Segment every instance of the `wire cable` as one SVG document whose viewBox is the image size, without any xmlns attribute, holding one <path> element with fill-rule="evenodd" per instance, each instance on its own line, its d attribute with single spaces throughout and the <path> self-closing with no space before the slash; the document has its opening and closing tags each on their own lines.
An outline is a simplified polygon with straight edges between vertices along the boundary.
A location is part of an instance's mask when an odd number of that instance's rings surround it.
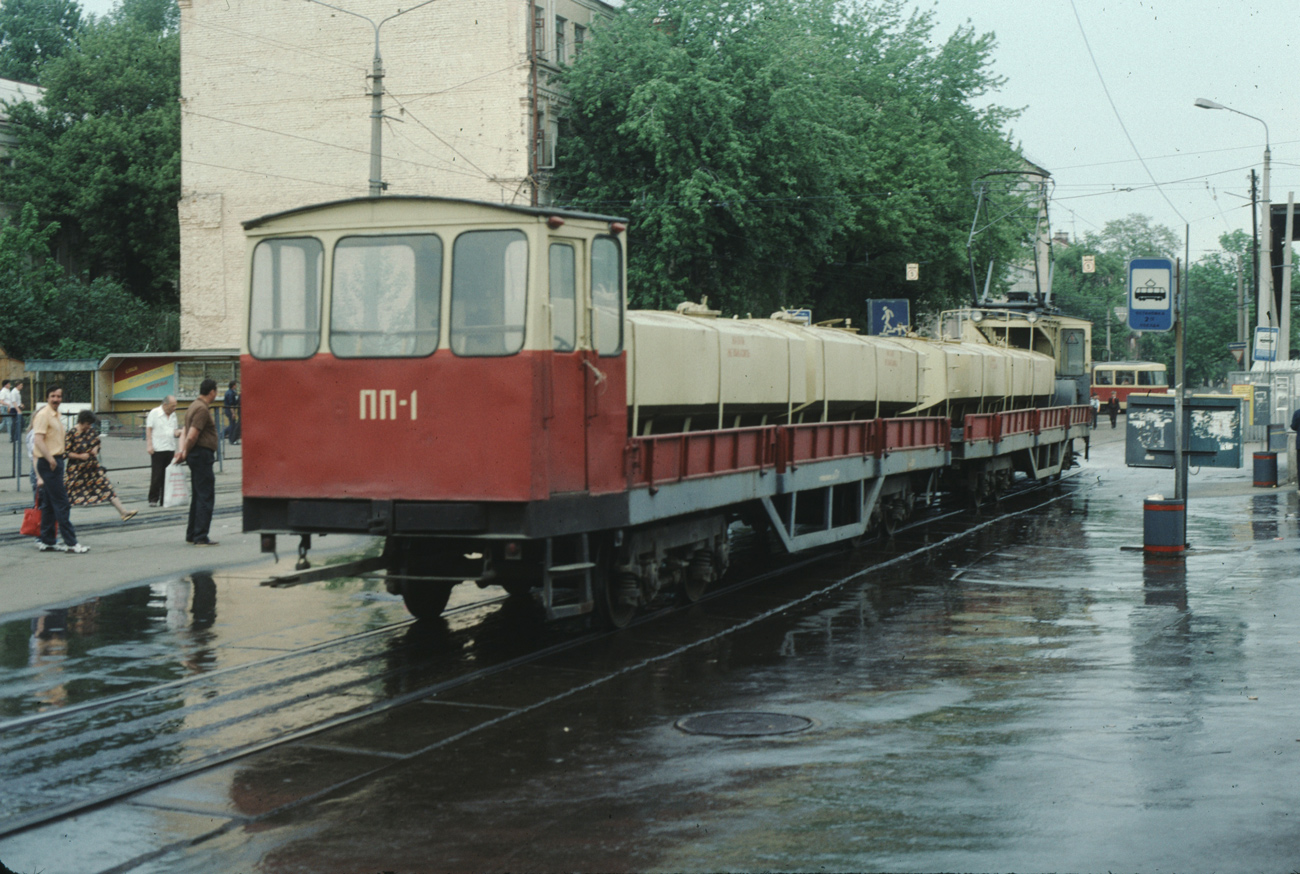
<svg viewBox="0 0 1300 874">
<path fill-rule="evenodd" d="M 1174 205 L 1158 183 L 1136 145 L 1125 124 L 1112 97 L 1101 70 L 1097 62 L 1088 39 L 1074 0 L 1070 0 L 1070 4 L 1091 61 L 1100 83 L 1115 116 L 1125 136 L 1142 166 L 1147 173 L 1155 187 L 1160 193 L 1171 210 L 1183 220 L 1184 224 L 1188 224 L 1187 220 Z"/>
</svg>

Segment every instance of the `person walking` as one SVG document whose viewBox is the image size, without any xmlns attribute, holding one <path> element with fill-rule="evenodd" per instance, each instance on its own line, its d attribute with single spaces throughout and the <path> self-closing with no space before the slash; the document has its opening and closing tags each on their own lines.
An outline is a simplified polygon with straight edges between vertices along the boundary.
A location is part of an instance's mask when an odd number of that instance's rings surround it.
<svg viewBox="0 0 1300 874">
<path fill-rule="evenodd" d="M 17 380 L 10 386 L 7 402 L 7 414 L 9 418 L 9 428 L 12 442 L 19 442 L 22 429 L 22 403 L 21 392 L 23 384 L 22 380 Z"/>
<path fill-rule="evenodd" d="M 1106 411 L 1113 430 L 1117 425 L 1117 419 L 1119 412 L 1119 403 L 1116 392 L 1111 392 L 1110 396 L 1106 405 Z"/>
<path fill-rule="evenodd" d="M 89 506 L 107 501 L 113 505 L 124 522 L 136 516 L 138 511 L 128 511 L 116 495 L 99 460 L 100 440 L 97 417 L 89 410 L 82 410 L 79 415 L 76 427 L 72 433 L 67 435 L 65 455 L 67 459 L 65 477 L 65 489 L 72 506 Z"/>
<path fill-rule="evenodd" d="M 146 419 L 145 436 L 146 447 L 151 460 L 151 475 L 148 496 L 149 506 L 156 507 L 162 505 L 166 471 L 174 458 L 181 432 L 175 412 L 177 405 L 174 395 L 167 395 L 161 405 L 151 410 Z"/>
<path fill-rule="evenodd" d="M 78 542 L 70 517 L 70 504 L 64 485 L 65 457 L 65 430 L 58 412 L 63 398 L 63 388 L 57 384 L 47 388 L 46 403 L 33 417 L 32 430 L 33 451 L 36 457 L 36 485 L 40 491 L 41 527 L 38 548 L 41 552 L 59 551 L 81 554 L 89 551 L 88 547 Z M 64 544 L 60 546 L 55 539 L 61 533 Z"/>
<path fill-rule="evenodd" d="M 10 395 L 12 380 L 8 379 L 4 379 L 0 384 L 0 433 L 4 433 L 9 431 L 11 427 L 9 415 L 10 399 Z"/>
<path fill-rule="evenodd" d="M 241 419 L 239 384 L 237 380 L 231 380 L 223 399 L 223 406 L 228 423 L 225 433 L 226 440 L 233 445 L 239 445 L 242 430 Z"/>
<path fill-rule="evenodd" d="M 215 480 L 213 467 L 219 444 L 219 436 L 211 411 L 211 405 L 215 400 L 217 389 L 216 381 L 207 377 L 200 385 L 200 395 L 187 409 L 179 448 L 174 459 L 175 463 L 187 462 L 191 472 L 191 500 L 185 541 L 198 546 L 218 545 L 208 537 L 215 504 Z"/>
</svg>

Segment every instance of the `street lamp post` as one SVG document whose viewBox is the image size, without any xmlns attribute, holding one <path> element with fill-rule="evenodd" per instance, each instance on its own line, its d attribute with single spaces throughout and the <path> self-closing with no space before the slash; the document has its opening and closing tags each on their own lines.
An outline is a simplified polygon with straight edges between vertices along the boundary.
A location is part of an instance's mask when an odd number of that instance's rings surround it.
<svg viewBox="0 0 1300 874">
<path fill-rule="evenodd" d="M 382 123 L 385 117 L 383 113 L 384 75 L 383 64 L 380 48 L 380 32 L 383 25 L 392 19 L 427 5 L 435 0 L 428 0 L 398 11 L 377 22 L 369 17 L 320 0 L 308 1 L 364 20 L 371 24 L 374 34 L 374 51 L 372 73 L 368 78 L 372 81 L 371 133 L 369 197 L 380 197 L 387 186 L 382 179 Z"/>
<path fill-rule="evenodd" d="M 1263 225 L 1262 256 L 1259 260 L 1259 297 L 1257 309 L 1257 324 L 1262 327 L 1279 326 L 1278 349 L 1289 350 L 1289 318 L 1279 319 L 1272 290 L 1271 241 L 1271 209 L 1269 189 L 1271 150 L 1268 126 L 1262 119 L 1206 98 L 1197 98 L 1193 104 L 1200 108 L 1226 110 L 1256 120 L 1265 127 L 1265 147 L 1263 159 L 1262 200 Z M 1289 310 L 1290 303 L 1289 299 L 1282 302 L 1283 314 Z"/>
</svg>

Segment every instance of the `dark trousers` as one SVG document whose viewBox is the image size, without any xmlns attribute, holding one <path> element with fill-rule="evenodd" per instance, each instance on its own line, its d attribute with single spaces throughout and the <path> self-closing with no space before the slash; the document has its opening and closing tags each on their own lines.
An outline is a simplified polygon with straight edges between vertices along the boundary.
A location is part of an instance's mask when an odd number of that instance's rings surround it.
<svg viewBox="0 0 1300 874">
<path fill-rule="evenodd" d="M 56 456 L 57 463 L 52 467 L 45 457 L 38 458 L 36 471 L 43 483 L 40 493 L 41 519 L 40 540 L 44 543 L 53 545 L 61 531 L 64 542 L 70 546 L 77 544 L 75 530 L 70 520 L 70 503 L 64 484 L 64 473 L 65 461 L 63 456 Z"/>
<path fill-rule="evenodd" d="M 186 535 L 187 542 L 208 537 L 215 503 L 215 478 L 213 468 L 216 454 L 210 449 L 194 447 L 187 456 L 186 460 L 191 472 L 192 491 Z"/>
<path fill-rule="evenodd" d="M 151 472 L 150 485 L 148 493 L 148 500 L 150 504 L 161 504 L 162 500 L 167 468 L 171 463 L 175 453 L 171 451 L 161 451 L 155 450 L 151 456 Z"/>
</svg>

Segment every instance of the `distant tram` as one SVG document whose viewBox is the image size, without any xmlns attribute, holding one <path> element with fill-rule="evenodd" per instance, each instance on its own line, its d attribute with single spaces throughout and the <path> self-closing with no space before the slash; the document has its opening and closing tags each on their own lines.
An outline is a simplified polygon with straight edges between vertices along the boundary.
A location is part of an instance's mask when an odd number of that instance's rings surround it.
<svg viewBox="0 0 1300 874">
<path fill-rule="evenodd" d="M 1112 393 L 1116 394 L 1121 410 L 1126 410 L 1128 396 L 1132 393 L 1164 393 L 1168 388 L 1167 369 L 1164 363 L 1146 361 L 1094 362 L 1092 373 L 1091 394 L 1104 404 L 1108 401 Z"/>
</svg>

